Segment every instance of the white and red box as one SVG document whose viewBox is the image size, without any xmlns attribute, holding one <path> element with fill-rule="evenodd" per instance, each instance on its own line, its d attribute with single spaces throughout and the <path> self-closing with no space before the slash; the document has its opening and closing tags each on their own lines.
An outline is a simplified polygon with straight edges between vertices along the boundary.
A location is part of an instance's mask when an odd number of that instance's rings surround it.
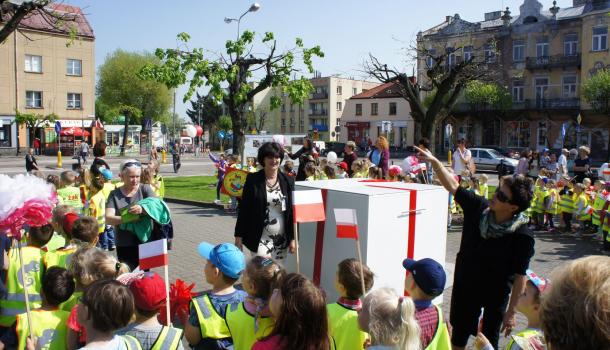
<svg viewBox="0 0 610 350">
<path fill-rule="evenodd" d="M 334 300 L 338 297 L 334 287 L 337 266 L 344 258 L 357 258 L 355 241 L 351 239 L 341 239 L 336 237 L 336 225 L 333 209 L 338 207 L 356 209 L 360 242 L 363 261 L 375 274 L 374 288 L 391 287 L 402 293 L 404 287 L 405 271 L 401 262 L 407 257 L 412 259 L 431 258 L 445 266 L 448 199 L 448 193 L 444 188 L 439 186 L 393 182 L 382 182 L 358 179 L 346 179 L 296 182 L 295 191 L 318 189 L 322 191 L 326 216 L 326 220 L 322 222 L 299 224 L 301 272 L 323 288 L 327 292 L 328 300 Z M 289 255 L 284 264 L 289 271 L 296 271 L 295 255 Z"/>
</svg>

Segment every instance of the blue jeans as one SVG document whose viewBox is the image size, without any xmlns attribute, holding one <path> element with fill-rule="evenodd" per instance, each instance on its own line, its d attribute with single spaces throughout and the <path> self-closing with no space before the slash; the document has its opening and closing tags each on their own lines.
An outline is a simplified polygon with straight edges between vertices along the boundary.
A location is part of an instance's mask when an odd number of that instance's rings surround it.
<svg viewBox="0 0 610 350">
<path fill-rule="evenodd" d="M 114 227 L 111 225 L 107 225 L 104 231 L 100 236 L 98 244 L 100 248 L 105 249 L 114 248 L 115 246 L 115 236 Z"/>
</svg>

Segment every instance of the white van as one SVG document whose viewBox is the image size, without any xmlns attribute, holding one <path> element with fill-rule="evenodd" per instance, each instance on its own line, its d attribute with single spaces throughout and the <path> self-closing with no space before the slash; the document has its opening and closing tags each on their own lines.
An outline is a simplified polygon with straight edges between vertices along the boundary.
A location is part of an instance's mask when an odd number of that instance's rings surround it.
<svg viewBox="0 0 610 350">
<path fill-rule="evenodd" d="M 190 137 L 180 137 L 179 144 L 180 142 L 180 146 L 184 145 L 187 152 L 192 152 L 193 150 L 193 139 Z"/>
</svg>

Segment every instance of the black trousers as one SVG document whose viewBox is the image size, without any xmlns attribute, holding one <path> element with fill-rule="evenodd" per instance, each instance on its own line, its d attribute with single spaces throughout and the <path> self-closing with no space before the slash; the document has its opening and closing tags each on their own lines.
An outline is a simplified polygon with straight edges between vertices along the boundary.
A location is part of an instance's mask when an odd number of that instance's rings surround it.
<svg viewBox="0 0 610 350">
<path fill-rule="evenodd" d="M 138 246 L 122 246 L 124 247 L 117 246 L 116 248 L 117 256 L 119 261 L 128 265 L 132 272 L 139 264 L 139 255 Z"/>
</svg>

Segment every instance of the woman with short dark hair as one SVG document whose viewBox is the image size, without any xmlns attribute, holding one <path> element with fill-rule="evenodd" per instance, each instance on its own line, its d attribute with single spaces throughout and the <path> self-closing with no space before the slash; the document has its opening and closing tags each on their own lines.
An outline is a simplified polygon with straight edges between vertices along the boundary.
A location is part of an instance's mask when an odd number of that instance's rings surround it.
<svg viewBox="0 0 610 350">
<path fill-rule="evenodd" d="M 246 180 L 240 205 L 234 234 L 235 238 L 235 245 L 241 249 L 244 245 L 252 252 L 258 255 L 280 259 L 285 258 L 287 248 L 290 253 L 294 253 L 296 247 L 293 230 L 292 193 L 294 189 L 294 180 L 279 170 L 280 164 L 284 156 L 284 149 L 276 142 L 266 142 L 259 148 L 257 159 L 263 169 L 257 172 L 248 174 Z"/>
</svg>

